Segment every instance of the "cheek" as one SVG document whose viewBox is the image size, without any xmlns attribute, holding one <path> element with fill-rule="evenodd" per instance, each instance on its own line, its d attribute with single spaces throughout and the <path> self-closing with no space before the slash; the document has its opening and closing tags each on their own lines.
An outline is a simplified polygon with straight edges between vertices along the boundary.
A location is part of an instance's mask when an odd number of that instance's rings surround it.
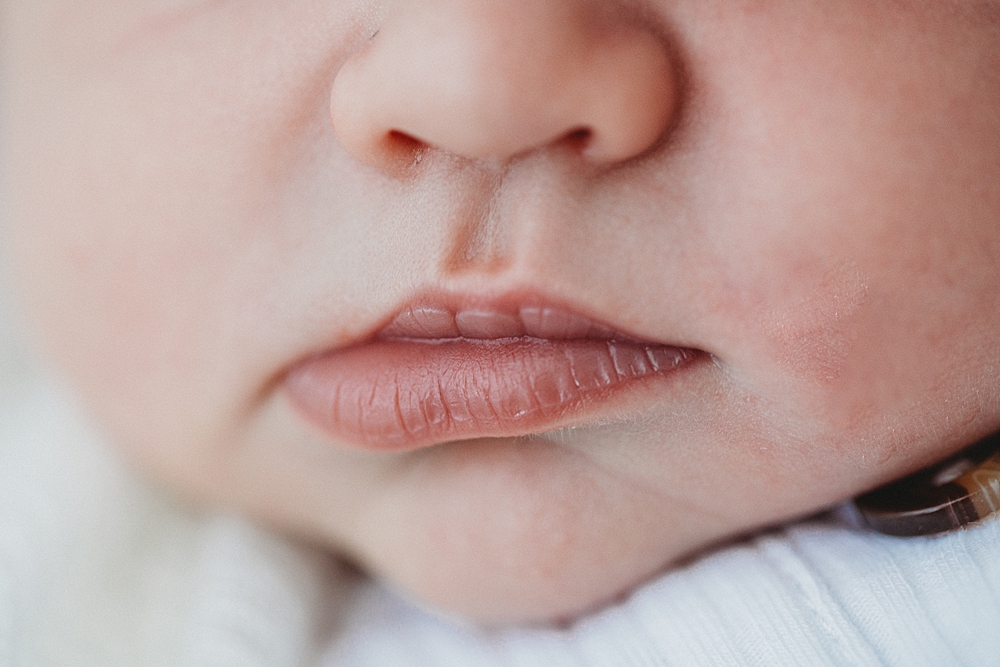
<svg viewBox="0 0 1000 667">
<path fill-rule="evenodd" d="M 739 379 L 760 394 L 828 420 L 829 425 L 852 430 L 876 412 L 907 412 L 944 386 L 953 387 L 955 374 L 995 363 L 995 330 L 1000 324 L 1000 253 L 996 223 L 1000 210 L 1000 116 L 995 112 L 1000 95 L 1000 54 L 994 33 L 969 34 L 968 26 L 947 21 L 876 36 L 865 33 L 872 26 L 844 25 L 858 34 L 827 33 L 823 38 L 845 40 L 834 52 L 786 39 L 780 53 L 753 42 L 752 32 L 720 43 L 734 45 L 707 55 L 718 78 L 706 84 L 702 103 L 722 135 L 717 152 L 710 146 L 702 164 L 706 182 L 723 186 L 698 193 L 714 216 L 707 229 L 705 265 L 712 274 L 708 320 L 732 336 L 720 346 Z M 935 22 L 937 17 L 905 15 L 892 20 Z M 748 63 L 739 53 L 755 53 L 758 57 Z"/>
<path fill-rule="evenodd" d="M 851 262 L 845 262 L 843 266 L 831 270 L 812 280 L 802 280 L 804 284 L 815 284 L 815 290 L 776 312 L 763 312 L 757 325 L 774 348 L 774 355 L 778 365 L 794 375 L 821 384 L 832 383 L 839 378 L 847 362 L 857 335 L 857 315 L 869 299 L 868 281 Z"/>
<path fill-rule="evenodd" d="M 295 265 L 290 258 L 301 239 L 281 204 L 288 180 L 300 172 L 301 147 L 314 136 L 324 114 L 312 112 L 328 94 L 316 83 L 329 78 L 329 40 L 314 34 L 312 42 L 325 42 L 324 57 L 310 59 L 316 70 L 306 77 L 289 58 L 274 57 L 262 69 L 246 50 L 289 55 L 273 46 L 254 43 L 248 35 L 271 35 L 254 22 L 268 23 L 280 35 L 302 20 L 301 8 L 288 5 L 270 15 L 263 9 L 235 24 L 222 13 L 191 27 L 222 20 L 234 42 L 212 40 L 197 48 L 176 48 L 184 33 L 148 36 L 141 52 L 118 53 L 131 48 L 119 33 L 93 31 L 88 48 L 71 58 L 59 48 L 21 45 L 16 57 L 25 60 L 11 93 L 13 217 L 21 224 L 12 237 L 22 289 L 51 354 L 123 441 L 201 441 L 220 435 L 265 380 L 283 349 L 257 350 L 275 328 L 283 304 L 273 293 L 295 294 L 300 285 L 273 285 L 276 265 Z M 257 91 L 261 77 L 294 83 L 295 90 L 275 90 L 273 99 Z M 55 45 L 71 39 L 55 22 L 43 35 Z"/>
<path fill-rule="evenodd" d="M 80 190 L 70 210 L 50 200 L 33 202 L 30 195 L 17 203 L 30 205 L 32 226 L 17 231 L 14 240 L 18 274 L 36 326 L 49 353 L 72 378 L 92 406 L 117 428 L 139 418 L 154 430 L 187 417 L 177 412 L 176 393 L 179 378 L 198 377 L 207 369 L 194 367 L 205 359 L 206 349 L 226 314 L 218 306 L 217 292 L 197 287 L 192 283 L 212 280 L 188 253 L 179 253 L 158 243 L 156 218 L 140 217 L 147 225 L 135 226 L 129 213 L 142 216 L 134 207 L 128 213 L 92 200 L 93 189 L 78 183 Z M 224 267 L 220 257 L 208 266 Z M 134 433 L 118 433 L 132 441 Z"/>
</svg>

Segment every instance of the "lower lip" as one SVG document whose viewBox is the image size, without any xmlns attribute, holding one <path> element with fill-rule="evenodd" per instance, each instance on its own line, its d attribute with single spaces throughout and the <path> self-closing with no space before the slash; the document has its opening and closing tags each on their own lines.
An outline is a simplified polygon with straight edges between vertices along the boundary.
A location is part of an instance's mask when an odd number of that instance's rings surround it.
<svg viewBox="0 0 1000 667">
<path fill-rule="evenodd" d="M 591 406 L 629 388 L 672 375 L 696 356 L 695 352 L 681 348 L 599 340 L 548 340 L 522 338 L 499 340 L 452 339 L 439 341 L 407 340 L 377 341 L 308 359 L 290 371 L 285 383 L 289 398 L 306 419 L 337 439 L 369 451 L 405 451 L 461 439 L 519 436 L 564 427 L 587 415 Z"/>
</svg>

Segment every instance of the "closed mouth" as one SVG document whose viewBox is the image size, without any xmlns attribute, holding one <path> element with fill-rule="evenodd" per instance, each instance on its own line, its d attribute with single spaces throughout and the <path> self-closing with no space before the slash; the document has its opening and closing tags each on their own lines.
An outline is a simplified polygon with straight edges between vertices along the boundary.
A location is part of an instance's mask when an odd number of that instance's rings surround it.
<svg viewBox="0 0 1000 667">
<path fill-rule="evenodd" d="M 436 303 L 403 307 L 390 322 L 365 341 L 350 347 L 321 353 L 296 364 L 284 381 L 292 405 L 309 421 L 341 443 L 373 451 L 405 451 L 456 440 L 526 435 L 569 426 L 595 413 L 610 398 L 638 385 L 668 379 L 702 353 L 691 349 L 646 341 L 564 308 L 533 304 L 503 307 L 495 305 L 454 308 Z"/>
</svg>

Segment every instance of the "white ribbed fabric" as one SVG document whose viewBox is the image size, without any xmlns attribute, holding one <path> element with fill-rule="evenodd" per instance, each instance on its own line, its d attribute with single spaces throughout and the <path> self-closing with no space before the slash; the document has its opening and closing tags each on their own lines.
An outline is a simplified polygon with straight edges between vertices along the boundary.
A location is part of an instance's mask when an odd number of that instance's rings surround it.
<svg viewBox="0 0 1000 667">
<path fill-rule="evenodd" d="M 468 665 L 472 666 L 835 665 L 897 665 L 902 666 L 1000 665 L 1000 520 L 937 539 L 893 539 L 858 531 L 835 521 L 800 524 L 723 550 L 649 584 L 624 603 L 564 629 L 507 630 L 485 633 L 434 616 L 369 583 L 349 583 L 324 557 L 237 519 L 188 511 L 131 476 L 105 449 L 65 398 L 42 382 L 21 382 L 0 407 L 0 666 L 157 666 L 224 667 Z"/>
</svg>

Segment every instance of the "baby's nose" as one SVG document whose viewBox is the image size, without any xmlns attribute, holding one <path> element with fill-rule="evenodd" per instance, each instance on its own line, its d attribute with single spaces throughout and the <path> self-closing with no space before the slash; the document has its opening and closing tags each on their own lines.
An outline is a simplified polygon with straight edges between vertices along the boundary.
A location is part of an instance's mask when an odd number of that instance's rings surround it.
<svg viewBox="0 0 1000 667">
<path fill-rule="evenodd" d="M 677 100 L 675 68 L 664 41 L 646 25 L 610 12 L 605 1 L 563 0 L 399 0 L 378 32 L 344 64 L 334 81 L 330 114 L 337 137 L 346 149 L 362 161 L 387 170 L 411 164 L 423 149 L 438 149 L 469 158 L 505 161 L 534 149 L 559 146 L 575 150 L 591 163 L 606 164 L 627 160 L 652 148 L 671 124 Z"/>
</svg>

